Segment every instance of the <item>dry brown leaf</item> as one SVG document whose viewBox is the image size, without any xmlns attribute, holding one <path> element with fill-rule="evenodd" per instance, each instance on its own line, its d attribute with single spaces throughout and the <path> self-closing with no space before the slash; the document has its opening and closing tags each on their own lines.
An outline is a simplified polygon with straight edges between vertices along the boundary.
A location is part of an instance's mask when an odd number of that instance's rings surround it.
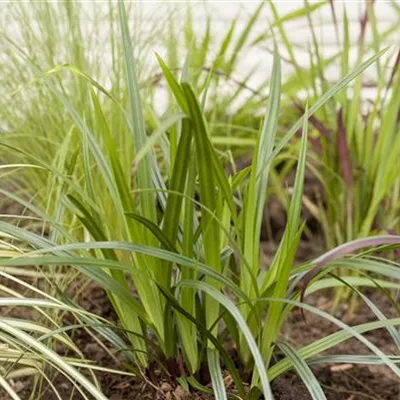
<svg viewBox="0 0 400 400">
<path fill-rule="evenodd" d="M 340 365 L 331 366 L 330 369 L 333 372 L 338 372 L 345 371 L 354 367 L 353 366 L 352 364 L 342 364 Z"/>
</svg>

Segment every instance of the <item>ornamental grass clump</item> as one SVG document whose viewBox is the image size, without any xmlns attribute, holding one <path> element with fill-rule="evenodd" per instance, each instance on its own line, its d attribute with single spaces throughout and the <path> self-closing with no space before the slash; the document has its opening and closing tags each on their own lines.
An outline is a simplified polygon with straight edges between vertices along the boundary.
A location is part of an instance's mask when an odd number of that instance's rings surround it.
<svg viewBox="0 0 400 400">
<path fill-rule="evenodd" d="M 326 249 L 331 249 L 346 242 L 363 237 L 381 234 L 398 233 L 399 225 L 398 213 L 400 150 L 398 113 L 400 109 L 398 92 L 400 83 L 399 68 L 400 55 L 398 46 L 393 46 L 384 57 L 379 59 L 369 71 L 361 74 L 350 84 L 327 102 L 310 118 L 308 163 L 310 188 L 304 198 L 304 205 L 314 221 L 306 229 L 306 234 L 314 239 L 321 233 Z M 291 98 L 292 106 L 287 108 L 300 115 L 305 112 L 301 99 L 306 95 L 310 102 L 316 101 L 327 89 L 332 76 L 346 77 L 353 65 L 359 65 L 372 53 L 391 43 L 395 43 L 398 30 L 398 18 L 393 18 L 386 24 L 380 23 L 375 2 L 366 2 L 361 11 L 359 21 L 353 24 L 348 15 L 350 8 L 346 4 L 318 3 L 327 11 L 324 17 L 332 26 L 332 41 L 328 45 L 323 36 L 318 34 L 317 19 L 313 18 L 314 6 L 305 1 L 306 28 L 311 38 L 307 54 L 310 65 L 303 67 L 296 45 L 290 41 L 289 25 L 278 13 L 278 9 L 271 1 L 270 6 L 276 21 L 280 39 L 288 55 L 293 74 L 286 79 L 283 94 Z M 282 156 L 284 160 L 279 171 L 274 170 L 274 181 L 279 182 L 274 189 L 282 203 L 287 201 L 280 184 L 294 169 L 299 142 L 293 141 Z M 336 294 L 334 309 L 343 301 L 347 300 L 350 294 L 349 288 L 341 287 Z M 354 300 L 348 312 L 351 316 L 357 304 Z M 394 4 L 387 4 L 389 10 L 398 11 Z"/>
<path fill-rule="evenodd" d="M 399 246 L 400 237 L 389 235 L 357 240 L 343 245 L 308 263 L 294 267 L 296 253 L 304 227 L 301 212 L 307 155 L 309 118 L 380 57 L 386 50 L 379 52 L 337 82 L 312 104 L 304 106 L 304 114 L 280 140 L 276 136 L 280 111 L 281 79 L 279 50 L 275 45 L 266 113 L 258 133 L 251 166 L 236 173 L 227 174 L 211 141 L 203 111 L 207 101 L 207 85 L 201 93 L 195 91 L 185 70 L 179 80 L 159 55 L 157 59 L 178 111 L 162 120 L 154 132 L 147 132 L 132 43 L 123 2 L 118 4 L 126 73 L 126 89 L 129 100 L 127 110 L 99 83 L 75 68 L 70 69 L 82 86 L 92 114 L 81 112 L 57 86 L 55 70 L 48 71 L 41 83 L 68 116 L 69 124 L 53 162 L 47 163 L 35 155 L 10 144 L 5 144 L 17 160 L 19 156 L 30 159 L 30 165 L 16 164 L 11 169 L 15 175 L 22 168 L 42 168 L 47 176 L 42 195 L 52 203 L 52 208 L 37 207 L 22 197 L 2 189 L 2 193 L 18 201 L 41 220 L 42 232 L 6 222 L 0 222 L 0 229 L 6 250 L 0 253 L 0 266 L 16 269 L 35 265 L 55 283 L 55 272 L 77 271 L 105 289 L 118 318 L 118 328 L 83 311 L 71 300 L 57 291 L 59 298 L 44 303 L 27 297 L 22 304 L 38 308 L 65 308 L 81 322 L 72 330 L 83 326 L 101 336 L 124 354 L 128 364 L 138 376 L 156 360 L 184 387 L 208 391 L 201 371 L 208 370 L 215 399 L 228 399 L 223 373 L 228 373 L 234 381 L 236 394 L 241 398 L 256 398 L 274 399 L 269 382 L 289 369 L 295 369 L 314 399 L 324 399 L 325 395 L 309 364 L 336 362 L 338 356 L 320 357 L 322 353 L 353 337 L 362 342 L 371 352 L 369 363 L 383 363 L 400 378 L 400 370 L 392 356 L 385 354 L 362 334 L 384 326 L 398 344 L 399 318 L 387 319 L 379 309 L 356 288 L 372 284 L 367 274 L 378 272 L 380 288 L 399 288 L 400 273 L 396 265 L 366 255 L 344 258 L 362 248 Z M 260 263 L 260 234 L 271 164 L 282 149 L 300 128 L 301 141 L 284 234 L 271 264 L 266 266 Z M 325 312 L 300 301 L 307 295 L 322 289 L 347 286 L 361 296 L 377 317 L 377 321 L 352 327 Z M 82 372 L 85 368 L 95 372 L 97 367 L 78 362 L 73 357 L 63 358 L 41 342 L 41 337 L 32 329 L 28 329 L 31 338 L 28 346 L 41 354 L 41 363 L 50 365 L 69 379 L 86 398 L 105 398 L 94 378 L 90 380 Z M 297 350 L 280 336 L 281 327 L 295 306 L 329 320 L 340 329 L 336 332 Z M 119 129 L 110 124 L 101 104 L 104 98 L 116 103 L 131 138 L 130 146 L 118 151 Z M 0 332 L 7 336 L 16 334 L 9 322 L 1 318 Z M 335 270 L 363 270 L 362 276 L 345 275 L 335 278 Z M 366 359 L 350 355 L 339 358 L 344 362 L 365 363 Z M 0 383 L 10 394 L 11 390 L 5 378 Z M 13 303 L 12 294 L 3 302 Z M 59 328 L 45 335 L 59 334 Z M 17 337 L 21 341 L 26 339 L 26 333 Z M 159 143 L 157 156 L 152 149 Z M 12 369 L 16 365 L 7 361 Z"/>
</svg>

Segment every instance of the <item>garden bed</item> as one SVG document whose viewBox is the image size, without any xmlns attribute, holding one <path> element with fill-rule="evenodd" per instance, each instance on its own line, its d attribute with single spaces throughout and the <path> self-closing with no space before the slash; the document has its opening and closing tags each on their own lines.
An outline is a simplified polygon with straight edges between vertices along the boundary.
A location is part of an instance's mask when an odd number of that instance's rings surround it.
<svg viewBox="0 0 400 400">
<path fill-rule="evenodd" d="M 397 377 L 385 366 L 342 364 L 313 367 L 313 371 L 324 390 L 328 400 L 398 400 L 400 395 L 400 384 Z M 174 377 L 165 375 L 155 364 L 145 377 L 134 378 L 103 373 L 98 373 L 97 377 L 105 394 L 112 400 L 163 399 L 186 400 L 214 399 L 214 396 L 199 392 L 186 392 L 181 386 L 174 384 Z M 282 330 L 282 335 L 297 348 L 337 331 L 331 323 L 306 311 L 303 316 L 299 309 L 295 309 Z M 79 298 L 79 303 L 84 309 L 107 319 L 117 324 L 117 318 L 104 290 L 96 284 L 90 283 Z M 74 343 L 80 348 L 87 359 L 94 361 L 97 366 L 123 368 L 123 357 L 116 355 L 122 364 L 117 364 L 101 346 L 85 331 L 78 329 L 73 334 Z M 276 400 L 308 400 L 312 398 L 301 380 L 293 371 L 274 379 L 272 386 Z M 337 317 L 351 325 L 360 324 L 376 320 L 376 315 L 364 304 L 360 303 L 353 318 L 348 320 L 346 304 L 337 310 Z M 387 354 L 396 354 L 396 347 L 387 331 L 382 329 L 365 334 L 367 338 Z M 330 354 L 349 354 L 366 355 L 371 354 L 365 346 L 354 338 L 335 347 Z M 390 301 L 372 290 L 368 296 L 388 318 L 397 315 Z M 326 311 L 330 311 L 333 304 L 331 291 L 308 297 L 306 302 Z M 54 383 L 63 399 L 80 400 L 84 398 L 77 393 L 70 398 L 74 386 L 67 380 L 57 377 Z M 32 379 L 24 379 L 13 383 L 22 399 L 28 399 L 31 392 Z M 31 311 L 16 309 L 9 314 L 16 317 L 30 319 L 36 317 Z M 264 242 L 264 258 L 269 259 L 274 248 L 273 244 Z M 57 400 L 56 395 L 48 388 L 42 392 L 44 400 Z M 302 242 L 303 255 L 300 259 L 310 255 L 312 245 L 308 242 Z M 231 393 L 235 393 L 228 375 L 225 371 L 227 386 Z M 10 399 L 4 392 L 0 392 L 0 400 Z M 65 324 L 72 323 L 67 317 Z M 210 382 L 202 382 L 205 386 Z M 7 286 L 12 287 L 10 281 Z"/>
</svg>

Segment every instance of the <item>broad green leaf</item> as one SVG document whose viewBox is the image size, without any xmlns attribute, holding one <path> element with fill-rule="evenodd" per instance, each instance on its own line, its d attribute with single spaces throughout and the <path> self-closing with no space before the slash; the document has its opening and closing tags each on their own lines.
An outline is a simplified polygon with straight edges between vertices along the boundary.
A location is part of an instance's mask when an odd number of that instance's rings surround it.
<svg viewBox="0 0 400 400">
<path fill-rule="evenodd" d="M 218 350 L 209 348 L 207 350 L 207 356 L 210 373 L 214 391 L 215 399 L 220 400 L 227 400 L 227 396 L 224 383 L 222 372 L 220 364 L 219 355 Z"/>
<path fill-rule="evenodd" d="M 280 62 L 280 57 L 277 49 L 275 46 L 273 68 L 271 77 L 272 87 L 271 85 L 267 111 L 261 131 L 258 137 L 252 164 L 250 180 L 248 189 L 245 195 L 245 206 L 243 214 L 244 236 L 244 255 L 245 259 L 252 267 L 251 274 L 256 276 L 259 266 L 259 241 L 262 221 L 266 199 L 266 192 L 268 181 L 268 174 L 272 159 L 271 157 L 273 149 L 277 127 L 279 112 L 281 79 Z M 251 290 L 249 272 L 242 271 L 241 286 L 248 295 L 255 291 Z"/>
</svg>

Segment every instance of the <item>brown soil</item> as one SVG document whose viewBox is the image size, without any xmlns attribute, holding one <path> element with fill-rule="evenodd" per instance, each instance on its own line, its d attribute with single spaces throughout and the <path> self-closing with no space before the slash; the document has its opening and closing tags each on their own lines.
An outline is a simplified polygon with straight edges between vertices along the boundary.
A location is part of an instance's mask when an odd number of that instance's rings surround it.
<svg viewBox="0 0 400 400">
<path fill-rule="evenodd" d="M 385 400 L 400 400 L 400 382 L 398 377 L 385 366 L 376 366 L 341 364 L 312 367 L 312 369 L 323 388 L 327 398 L 331 400 L 360 400 L 364 399 Z M 337 330 L 331 323 L 310 313 L 305 312 L 306 322 L 302 318 L 300 310 L 295 310 L 292 315 L 291 320 L 287 325 L 284 333 L 296 347 L 300 347 Z M 286 400 L 292 399 L 301 400 L 311 399 L 305 387 L 295 374 L 289 373 L 276 379 L 273 384 L 277 399 Z M 398 354 L 395 344 L 386 330 L 380 329 L 364 335 L 387 354 Z M 371 354 L 369 350 L 355 338 L 337 346 L 328 353 L 333 354 L 351 354 L 366 355 Z M 376 315 L 364 304 L 360 304 L 354 317 L 351 322 L 346 321 L 346 306 L 339 311 L 342 315 L 342 320 L 352 325 L 360 324 L 376 320 Z M 375 293 L 367 294 L 389 318 L 395 316 L 395 312 L 387 299 L 382 299 Z M 306 301 L 328 312 L 332 305 L 331 296 L 327 297 L 321 295 Z"/>
</svg>

